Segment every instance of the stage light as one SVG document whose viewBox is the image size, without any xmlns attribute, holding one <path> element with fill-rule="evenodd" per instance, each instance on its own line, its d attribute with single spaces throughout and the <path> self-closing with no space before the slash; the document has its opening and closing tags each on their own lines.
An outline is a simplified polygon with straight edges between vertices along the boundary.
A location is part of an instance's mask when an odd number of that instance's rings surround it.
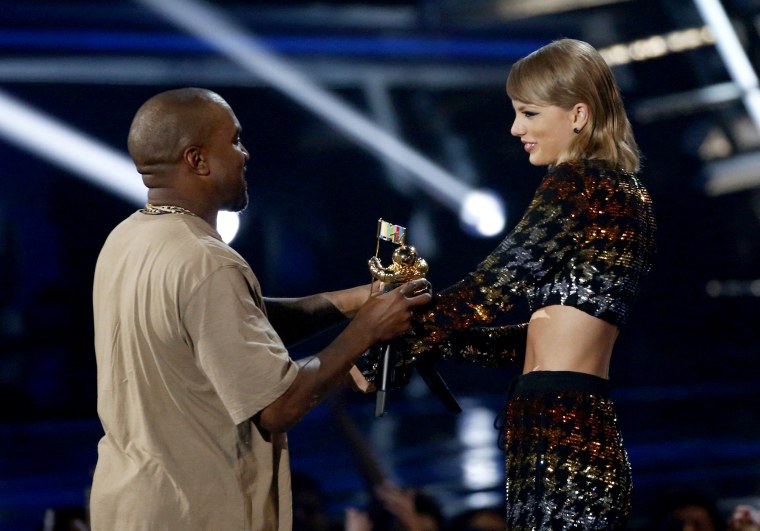
<svg viewBox="0 0 760 531">
<path fill-rule="evenodd" d="M 705 290 L 708 295 L 713 298 L 732 298 L 755 297 L 760 297 L 760 279 L 748 280 L 719 280 L 715 279 L 707 282 L 705 286 Z"/>
<path fill-rule="evenodd" d="M 141 179 L 129 157 L 95 139 L 75 130 L 62 122 L 26 104 L 4 92 L 0 91 L 0 134 L 8 141 L 44 159 L 138 204 L 145 204 L 147 193 Z"/>
<path fill-rule="evenodd" d="M 271 52 L 252 35 L 211 5 L 197 0 L 137 0 L 195 36 L 205 41 L 252 74 L 257 76 L 326 121 L 374 154 L 407 170 L 409 178 L 421 189 L 456 212 L 467 214 L 468 218 L 461 221 L 467 226 L 476 227 L 476 233 L 482 235 L 494 235 L 493 229 L 498 223 L 494 221 L 505 214 L 492 211 L 501 208 L 499 201 L 491 201 L 491 208 L 479 210 L 464 208 L 463 201 L 469 196 L 473 189 L 399 140 L 340 99 L 321 87 Z"/>
<path fill-rule="evenodd" d="M 709 27 L 704 26 L 670 32 L 662 35 L 654 35 L 627 43 L 620 43 L 607 47 L 598 50 L 610 67 L 642 61 L 652 60 L 673 53 L 679 53 L 704 46 L 716 44 Z"/>
<path fill-rule="evenodd" d="M 494 412 L 484 407 L 476 406 L 464 410 L 458 420 L 457 427 L 457 436 L 463 448 L 461 467 L 463 484 L 473 490 L 479 490 L 491 488 L 501 483 L 501 471 L 503 464 L 501 453 L 494 444 L 495 432 L 493 425 Z"/>
<path fill-rule="evenodd" d="M 147 191 L 130 158 L 125 154 L 71 127 L 59 120 L 36 109 L 0 90 L 0 135 L 9 142 L 32 153 L 41 158 L 116 194 L 139 206 L 145 205 L 147 197 Z M 239 222 L 235 213 L 220 212 L 217 223 L 220 233 L 228 243 L 234 238 Z"/>
<path fill-rule="evenodd" d="M 705 182 L 704 189 L 708 196 L 716 196 L 738 192 L 760 186 L 760 153 L 751 152 L 737 155 L 729 158 L 713 160 L 704 165 Z"/>
<path fill-rule="evenodd" d="M 233 240 L 239 229 L 240 221 L 238 214 L 234 212 L 224 211 L 219 211 L 217 218 L 217 230 L 224 241 L 228 243 Z"/>
<path fill-rule="evenodd" d="M 504 228 L 506 223 L 505 214 L 505 209 L 501 200 L 497 195 L 489 191 L 479 190 L 472 190 L 463 199 L 461 206 L 460 219 L 467 230 L 481 236 L 489 237 L 500 233 Z"/>
<path fill-rule="evenodd" d="M 694 0 L 698 10 L 714 36 L 717 49 L 734 83 L 740 88 L 745 106 L 756 127 L 760 132 L 760 89 L 758 85 L 758 78 L 752 66 L 726 13 L 719 0 Z"/>
</svg>

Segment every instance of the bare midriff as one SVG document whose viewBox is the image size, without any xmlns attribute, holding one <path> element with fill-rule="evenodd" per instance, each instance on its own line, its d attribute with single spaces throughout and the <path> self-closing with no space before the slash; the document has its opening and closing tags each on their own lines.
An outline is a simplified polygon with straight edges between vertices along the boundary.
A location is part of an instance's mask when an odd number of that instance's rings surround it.
<svg viewBox="0 0 760 531">
<path fill-rule="evenodd" d="M 576 308 L 568 306 L 553 305 L 539 309 L 532 314 L 528 328 L 526 356 L 523 373 L 535 371 L 572 371 L 590 374 L 608 379 L 611 354 L 620 329 L 617 326 L 590 315 Z"/>
</svg>

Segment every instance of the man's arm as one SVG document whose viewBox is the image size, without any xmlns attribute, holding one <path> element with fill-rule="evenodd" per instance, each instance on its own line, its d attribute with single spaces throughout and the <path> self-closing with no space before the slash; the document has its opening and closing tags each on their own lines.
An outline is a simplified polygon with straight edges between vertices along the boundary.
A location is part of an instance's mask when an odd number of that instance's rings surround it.
<svg viewBox="0 0 760 531">
<path fill-rule="evenodd" d="M 430 293 L 413 294 L 430 285 L 426 279 L 417 279 L 386 293 L 371 298 L 360 307 L 344 330 L 323 350 L 303 363 L 295 379 L 286 392 L 259 413 L 255 419 L 262 428 L 271 432 L 285 432 L 296 423 L 325 396 L 328 391 L 339 385 L 357 358 L 372 345 L 381 341 L 387 341 L 408 330 L 410 326 L 412 309 L 430 301 Z M 347 298 L 344 303 L 353 304 Z M 344 294 L 350 299 L 352 295 Z"/>
<path fill-rule="evenodd" d="M 358 310 L 370 297 L 371 284 L 342 290 L 322 293 L 300 298 L 264 298 L 269 321 L 285 344 L 289 346 L 295 344 L 344 321 L 354 316 Z"/>
</svg>

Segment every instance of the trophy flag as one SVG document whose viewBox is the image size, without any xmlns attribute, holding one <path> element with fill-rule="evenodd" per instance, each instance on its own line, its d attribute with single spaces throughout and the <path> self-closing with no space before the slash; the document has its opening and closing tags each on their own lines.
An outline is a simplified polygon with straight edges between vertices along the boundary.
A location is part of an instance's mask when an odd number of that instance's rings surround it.
<svg viewBox="0 0 760 531">
<path fill-rule="evenodd" d="M 383 240 L 402 245 L 405 243 L 406 233 L 406 228 L 399 225 L 394 225 L 380 218 L 378 220 L 376 253 L 375 254 L 376 258 L 379 255 L 380 241 Z"/>
<path fill-rule="evenodd" d="M 406 228 L 399 225 L 394 225 L 380 218 L 378 221 L 378 238 L 397 244 L 402 244 L 405 242 Z"/>
</svg>

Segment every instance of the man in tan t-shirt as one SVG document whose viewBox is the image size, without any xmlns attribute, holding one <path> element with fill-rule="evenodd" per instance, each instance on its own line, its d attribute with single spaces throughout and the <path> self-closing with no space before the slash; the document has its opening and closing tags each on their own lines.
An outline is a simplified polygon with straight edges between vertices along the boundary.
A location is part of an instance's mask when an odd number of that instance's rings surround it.
<svg viewBox="0 0 760 531">
<path fill-rule="evenodd" d="M 249 155 L 240 140 L 240 124 L 228 104 L 218 94 L 202 89 L 179 89 L 161 93 L 148 100 L 136 113 L 129 133 L 128 148 L 148 190 L 148 204 L 118 225 L 106 240 L 97 262 L 93 291 L 98 382 L 98 411 L 105 433 L 99 444 L 90 504 L 91 524 L 94 531 L 145 530 L 283 530 L 292 528 L 289 460 L 285 432 L 349 373 L 355 360 L 372 344 L 390 339 L 408 329 L 411 309 L 430 300 L 427 280 L 413 281 L 389 293 L 369 297 L 369 285 L 296 299 L 263 299 L 258 282 L 245 260 L 222 240 L 214 227 L 219 210 L 241 211 L 248 202 L 244 171 Z M 295 362 L 284 346 L 347 318 L 352 320 L 330 345 L 313 357 Z"/>
</svg>

